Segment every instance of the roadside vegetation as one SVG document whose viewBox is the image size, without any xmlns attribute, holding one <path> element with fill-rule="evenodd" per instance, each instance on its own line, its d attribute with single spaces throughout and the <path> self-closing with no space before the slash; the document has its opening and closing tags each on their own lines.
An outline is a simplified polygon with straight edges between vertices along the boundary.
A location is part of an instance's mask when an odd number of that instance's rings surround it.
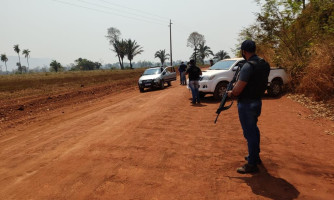
<svg viewBox="0 0 334 200">
<path fill-rule="evenodd" d="M 130 70 L 105 70 L 83 71 L 72 71 L 53 73 L 37 73 L 0 76 L 0 101 L 7 101 L 12 99 L 30 97 L 47 96 L 51 96 L 59 93 L 63 93 L 75 91 L 89 87 L 97 87 L 103 85 L 108 85 L 116 89 L 114 90 L 128 88 L 136 85 L 139 76 L 143 73 L 144 69 L 140 69 Z"/>
<path fill-rule="evenodd" d="M 301 93 L 318 101 L 322 100 L 328 103 L 334 103 L 334 0 L 312 0 L 305 2 L 305 0 L 292 1 L 274 0 L 267 0 L 263 1 L 257 0 L 257 2 L 262 8 L 260 13 L 257 13 L 257 22 L 241 31 L 240 36 L 240 42 L 246 39 L 251 39 L 255 40 L 258 46 L 258 54 L 265 58 L 273 66 L 285 68 L 287 72 L 291 75 L 290 91 L 294 93 Z"/>
</svg>

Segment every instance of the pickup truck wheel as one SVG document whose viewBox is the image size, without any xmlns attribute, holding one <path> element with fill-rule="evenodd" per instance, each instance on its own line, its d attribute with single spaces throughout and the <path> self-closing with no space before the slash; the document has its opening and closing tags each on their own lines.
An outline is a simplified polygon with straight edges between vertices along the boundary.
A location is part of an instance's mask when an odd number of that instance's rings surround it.
<svg viewBox="0 0 334 200">
<path fill-rule="evenodd" d="M 144 88 L 143 87 L 139 87 L 140 92 L 143 93 L 144 92 Z"/>
<path fill-rule="evenodd" d="M 277 80 L 273 80 L 268 89 L 268 94 L 271 96 L 275 97 L 279 96 L 282 92 L 282 85 L 281 81 Z"/>
<path fill-rule="evenodd" d="M 161 80 L 160 83 L 160 89 L 164 89 L 164 80 Z"/>
<path fill-rule="evenodd" d="M 204 98 L 206 94 L 207 93 L 199 92 L 199 96 L 200 98 Z"/>
<path fill-rule="evenodd" d="M 171 81 L 166 82 L 168 83 L 168 86 L 171 86 Z"/>
<path fill-rule="evenodd" d="M 223 95 L 226 91 L 227 87 L 227 83 L 225 82 L 221 82 L 219 83 L 218 83 L 213 94 L 214 98 L 218 100 L 221 100 Z"/>
</svg>

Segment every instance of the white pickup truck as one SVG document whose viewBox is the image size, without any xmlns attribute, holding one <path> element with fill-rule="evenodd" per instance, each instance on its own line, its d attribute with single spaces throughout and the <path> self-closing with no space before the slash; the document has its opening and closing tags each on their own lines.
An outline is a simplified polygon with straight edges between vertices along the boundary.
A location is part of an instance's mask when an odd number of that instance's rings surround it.
<svg viewBox="0 0 334 200">
<path fill-rule="evenodd" d="M 241 65 L 245 63 L 245 60 L 242 58 L 234 58 L 232 59 L 227 59 L 220 61 L 216 63 L 207 70 L 202 71 L 202 75 L 199 82 L 200 88 L 199 87 L 200 96 L 203 97 L 207 94 L 213 94 L 215 99 L 221 99 L 226 90 L 228 84 L 232 79 L 236 70 L 238 65 Z M 271 68 L 270 73 L 268 79 L 268 86 L 267 91 L 270 96 L 277 96 L 281 94 L 283 89 L 283 85 L 287 83 L 289 80 L 288 76 L 284 70 L 280 68 Z"/>
</svg>

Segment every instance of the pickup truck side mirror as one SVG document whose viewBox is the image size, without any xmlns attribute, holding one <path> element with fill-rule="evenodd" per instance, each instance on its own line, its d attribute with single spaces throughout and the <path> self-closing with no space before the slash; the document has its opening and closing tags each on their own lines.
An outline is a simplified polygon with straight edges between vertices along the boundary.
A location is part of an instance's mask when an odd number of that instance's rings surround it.
<svg viewBox="0 0 334 200">
<path fill-rule="evenodd" d="M 238 67 L 238 65 L 237 65 L 233 67 L 232 70 L 232 71 L 236 71 Z"/>
</svg>

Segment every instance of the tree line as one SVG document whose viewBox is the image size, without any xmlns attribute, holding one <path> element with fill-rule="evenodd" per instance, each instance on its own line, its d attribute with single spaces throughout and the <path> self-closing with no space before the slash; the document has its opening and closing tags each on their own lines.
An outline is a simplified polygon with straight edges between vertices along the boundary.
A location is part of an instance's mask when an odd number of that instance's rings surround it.
<svg viewBox="0 0 334 200">
<path fill-rule="evenodd" d="M 192 54 L 189 59 L 193 59 L 198 63 L 203 65 L 205 63 L 204 59 L 211 56 L 217 61 L 219 61 L 224 59 L 231 58 L 230 57 L 226 51 L 222 50 L 221 50 L 214 54 L 210 47 L 206 45 L 206 41 L 204 35 L 200 34 L 197 32 L 192 32 L 189 36 L 187 40 L 187 46 L 192 48 L 195 50 Z M 164 50 L 159 50 L 155 53 L 154 57 L 160 59 L 161 65 L 164 65 L 165 61 L 168 60 L 170 55 L 163 49 Z"/>
<path fill-rule="evenodd" d="M 215 57 L 212 58 L 217 60 L 217 61 L 225 59 L 230 58 L 230 57 L 226 51 L 222 50 L 218 51 L 215 55 L 213 52 L 210 47 L 209 48 L 206 44 L 205 36 L 197 32 L 192 32 L 189 36 L 187 40 L 187 46 L 193 48 L 194 50 L 193 54 L 191 55 L 190 59 L 194 59 L 197 62 L 201 64 L 204 64 L 204 59 L 210 56 L 210 55 Z"/>
<path fill-rule="evenodd" d="M 20 55 L 21 49 L 20 49 L 18 44 L 13 46 L 14 50 L 18 55 L 19 61 L 20 62 L 16 63 L 16 64 L 18 68 L 18 72 L 22 74 L 24 72 L 29 72 L 29 63 L 30 51 L 29 49 L 25 49 L 22 51 L 22 55 L 24 55 L 27 60 L 28 67 L 24 66 L 22 66 L 20 58 Z M 8 73 L 7 65 L 8 59 L 8 58 L 6 54 L 1 54 L 1 61 L 5 63 L 6 71 L 7 75 Z"/>
<path fill-rule="evenodd" d="M 127 58 L 129 61 L 129 68 L 134 69 L 133 62 L 134 57 L 140 54 L 144 51 L 142 47 L 133 39 L 121 39 L 121 31 L 114 27 L 112 27 L 107 30 L 107 35 L 105 36 L 108 40 L 111 46 L 111 50 L 116 53 L 119 61 L 119 65 L 122 70 L 127 68 L 124 64 L 124 58 Z M 223 49 L 215 54 L 214 55 L 210 48 L 204 43 L 206 42 L 204 36 L 196 32 L 190 33 L 187 43 L 187 45 L 194 48 L 194 53 L 190 57 L 190 59 L 195 59 L 199 64 L 204 64 L 204 59 L 210 56 L 214 56 L 213 59 L 220 60 L 225 59 L 231 57 Z M 84 58 L 79 58 L 73 62 L 75 63 L 67 67 L 62 66 L 57 60 L 53 60 L 50 62 L 48 70 L 52 72 L 58 72 L 68 70 L 72 71 L 81 70 L 96 70 L 101 69 L 102 65 L 101 63 L 88 60 Z M 18 55 L 19 62 L 17 62 L 17 69 L 16 73 L 20 73 L 20 74 L 29 72 L 30 66 L 29 67 L 30 50 L 26 49 L 22 51 L 22 55 L 24 55 L 27 60 L 28 67 L 22 66 L 21 61 L 20 53 L 21 51 L 19 45 L 14 45 L 14 50 Z M 154 58 L 159 58 L 162 67 L 168 59 L 170 55 L 164 50 L 159 50 L 154 54 Z M 148 67 L 157 65 L 158 64 L 146 61 L 142 61 L 135 63 L 138 67 Z M 6 69 L 6 73 L 8 74 L 7 64 L 8 58 L 5 54 L 1 54 L 1 61 L 5 63 Z M 105 67 L 110 69 L 117 68 L 112 64 L 107 64 Z M 180 64 L 181 60 L 177 62 L 169 63 L 171 65 L 175 65 Z M 46 67 L 43 67 L 42 71 L 47 71 Z"/>
</svg>

